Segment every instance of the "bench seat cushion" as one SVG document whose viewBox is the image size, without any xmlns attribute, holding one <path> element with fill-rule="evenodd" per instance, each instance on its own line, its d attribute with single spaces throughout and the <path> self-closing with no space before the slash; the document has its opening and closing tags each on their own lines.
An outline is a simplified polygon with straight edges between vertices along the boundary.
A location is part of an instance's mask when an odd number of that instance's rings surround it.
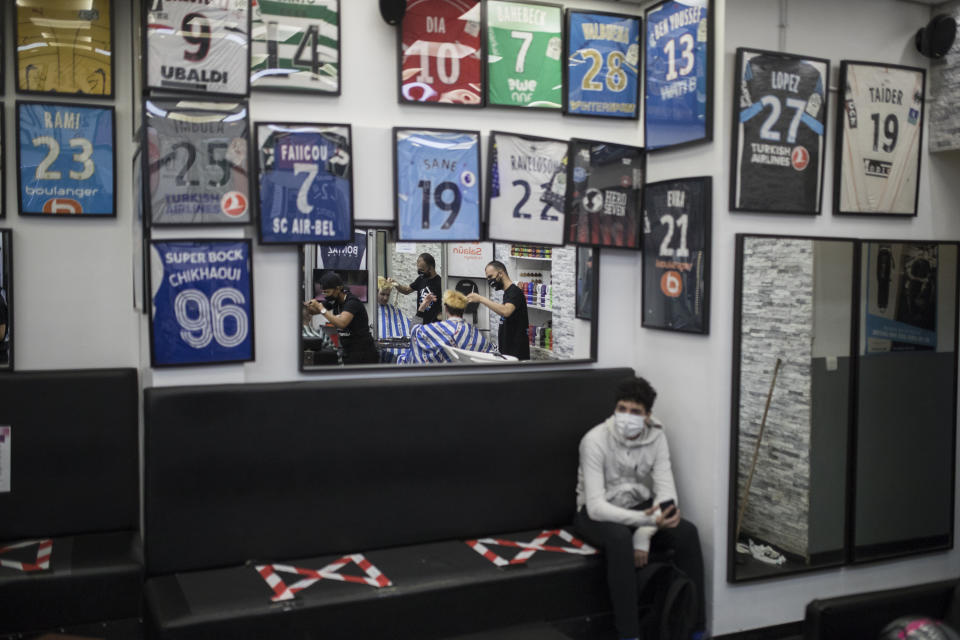
<svg viewBox="0 0 960 640">
<path fill-rule="evenodd" d="M 47 539 L 53 546 L 31 544 L 20 546 L 21 541 L 0 543 L 0 572 L 0 633 L 23 632 L 139 616 L 143 573 L 139 536 L 134 532 L 116 532 Z M 47 561 L 38 568 L 32 566 L 47 557 Z"/>
<path fill-rule="evenodd" d="M 449 541 L 366 552 L 363 557 L 392 584 L 383 588 L 325 578 L 300 591 L 290 600 L 273 602 L 276 592 L 257 569 L 265 564 L 252 561 L 243 566 L 175 574 L 149 579 L 145 587 L 148 615 L 148 637 L 170 639 L 229 638 L 233 640 L 268 638 L 272 640 L 318 638 L 416 638 L 425 640 L 536 620 L 554 620 L 610 610 L 600 556 L 538 550 L 522 564 L 501 568 L 462 541 Z M 316 571 L 338 561 L 341 556 L 325 556 L 282 563 Z M 523 552 L 523 548 L 488 544 L 485 548 L 508 561 Z M 544 532 L 537 530 L 493 537 L 529 543 Z M 288 588 L 305 576 L 280 571 L 275 574 Z M 366 576 L 356 564 L 350 563 L 332 572 L 355 576 Z M 551 547 L 573 547 L 564 539 L 552 537 L 541 544 Z"/>
</svg>

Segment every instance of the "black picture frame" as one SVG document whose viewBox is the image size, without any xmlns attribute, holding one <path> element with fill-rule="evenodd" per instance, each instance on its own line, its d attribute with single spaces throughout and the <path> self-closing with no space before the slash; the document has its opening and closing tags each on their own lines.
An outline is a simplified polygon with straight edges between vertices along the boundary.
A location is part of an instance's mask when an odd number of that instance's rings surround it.
<svg viewBox="0 0 960 640">
<path fill-rule="evenodd" d="M 15 86 L 17 94 L 44 96 L 56 98 L 61 97 L 75 97 L 80 99 L 103 100 L 113 100 L 115 92 L 115 71 L 113 61 L 118 52 L 116 51 L 115 24 L 115 13 L 114 0 L 98 0 L 107 3 L 110 24 L 109 33 L 110 42 L 109 47 L 109 93 L 90 93 L 79 91 L 65 91 L 53 90 L 47 91 L 28 89 L 21 86 L 20 65 L 20 41 L 18 12 L 19 8 L 16 2 L 12 3 L 13 17 L 13 30 L 14 68 L 16 72 Z M 104 82 L 103 86 L 106 89 L 108 83 Z M 31 65 L 26 65 L 28 70 Z"/>
<path fill-rule="evenodd" d="M 744 248 L 747 239 L 754 238 L 840 242 L 850 242 L 852 249 L 851 300 L 850 304 L 851 322 L 849 344 L 851 364 L 848 376 L 848 387 L 851 394 L 855 394 L 856 382 L 856 347 L 859 331 L 857 319 L 859 312 L 860 271 L 857 267 L 860 261 L 860 245 L 856 238 L 747 233 L 740 233 L 735 235 L 735 248 L 733 326 L 730 419 L 730 440 L 728 484 L 728 500 L 726 578 L 728 583 L 742 584 L 774 580 L 817 572 L 828 571 L 848 563 L 853 519 L 849 516 L 853 505 L 853 485 L 851 463 L 847 463 L 844 493 L 844 556 L 819 565 L 801 567 L 782 574 L 771 573 L 737 578 L 736 573 L 736 552 L 734 548 L 736 541 L 737 508 L 740 500 L 738 481 L 738 458 L 740 443 L 740 414 L 742 373 L 740 364 L 742 357 L 742 328 L 743 270 L 745 259 Z M 855 450 L 854 426 L 856 419 L 856 402 L 851 396 L 848 407 L 846 443 L 848 455 Z"/>
<path fill-rule="evenodd" d="M 714 58 L 715 54 L 714 41 L 715 30 L 714 19 L 714 0 L 706 0 L 707 20 L 707 32 L 705 74 L 705 79 L 707 86 L 705 99 L 704 128 L 704 136 L 671 143 L 656 145 L 652 145 L 650 139 L 650 116 L 650 92 L 648 83 L 651 76 L 649 65 L 648 45 L 651 27 L 650 14 L 673 0 L 662 0 L 647 8 L 644 17 L 644 40 L 645 44 L 642 56 L 644 63 L 643 81 L 644 85 L 644 115 L 643 119 L 644 141 L 644 146 L 648 152 L 680 149 L 713 141 L 714 97 Z"/>
<path fill-rule="evenodd" d="M 215 365 L 242 365 L 244 362 L 256 362 L 255 300 L 255 270 L 252 239 L 246 238 L 186 238 L 152 239 L 145 237 L 145 271 L 146 283 L 145 294 L 148 300 L 148 318 L 151 368 L 164 369 L 187 367 L 199 367 Z M 154 326 L 156 321 L 156 314 L 154 297 L 152 293 L 153 289 L 152 257 L 154 244 L 163 242 L 204 243 L 241 243 L 246 245 L 249 262 L 249 268 L 248 272 L 250 297 L 248 305 L 250 312 L 247 319 L 249 323 L 248 330 L 251 343 L 251 352 L 249 359 L 237 360 L 222 360 L 185 363 L 158 363 L 155 348 Z"/>
<path fill-rule="evenodd" d="M 836 139 L 834 161 L 833 213 L 837 216 L 873 216 L 906 218 L 918 216 L 918 210 L 923 142 L 923 130 L 925 123 L 926 71 L 921 68 L 892 64 L 841 59 L 838 91 L 844 91 L 843 99 L 837 98 Z M 852 122 L 854 127 L 864 119 L 858 110 L 853 96 L 847 96 L 848 75 L 852 67 L 877 68 L 890 72 L 910 73 L 919 77 L 920 87 L 913 96 L 901 95 L 899 105 L 911 99 L 911 106 L 907 113 L 907 122 L 916 128 L 916 146 L 910 162 L 914 167 L 913 211 L 899 212 L 878 209 L 872 210 L 855 210 L 844 206 L 844 181 L 851 168 L 844 165 L 845 158 L 854 161 L 853 152 L 846 154 L 849 143 L 848 131 Z M 874 123 L 874 155 L 890 143 L 891 152 L 898 144 L 899 133 L 904 126 L 894 114 L 889 114 L 884 121 L 884 131 L 880 132 L 879 113 L 875 112 L 870 116 Z M 860 158 L 864 163 L 864 171 L 867 177 L 880 177 L 886 181 L 894 170 L 894 158 L 885 159 L 864 157 L 862 153 Z M 890 118 L 894 118 L 894 133 L 892 144 L 888 135 Z M 914 118 L 914 108 L 918 105 L 915 123 L 910 121 Z"/>
<path fill-rule="evenodd" d="M 0 363 L 0 376 L 4 373 L 15 369 L 15 314 L 13 260 L 13 233 L 11 229 L 0 228 L 0 262 L 0 295 L 4 295 L 7 311 L 6 334 L 3 338 L 7 343 L 6 354 L 6 363 Z"/>
<path fill-rule="evenodd" d="M 570 140 L 568 157 L 566 215 L 564 237 L 567 244 L 636 251 L 642 250 L 642 231 L 645 184 L 647 179 L 647 154 L 643 147 L 578 138 L 574 138 Z M 631 236 L 635 242 L 632 246 L 628 243 L 604 242 L 602 233 L 599 228 L 603 226 L 602 212 L 584 214 L 589 227 L 587 240 L 580 240 L 577 226 L 581 222 L 574 220 L 579 205 L 575 202 L 579 194 L 575 189 L 581 181 L 577 180 L 578 158 L 583 151 L 589 152 L 596 146 L 606 146 L 635 151 L 639 158 L 639 169 L 641 173 L 641 181 L 639 185 L 634 181 L 633 188 L 636 192 L 636 205 L 633 213 L 636 232 Z M 597 241 L 593 241 L 594 231 L 596 229 Z M 634 179 L 637 167 L 633 167 Z M 621 235 L 626 236 L 626 231 Z"/>
<path fill-rule="evenodd" d="M 246 34 L 247 38 L 246 57 L 246 63 L 243 67 L 243 73 L 245 90 L 241 92 L 211 91 L 204 89 L 192 89 L 185 87 L 167 87 L 151 84 L 149 71 L 151 66 L 150 49 L 150 39 L 151 29 L 147 26 L 150 19 L 150 12 L 146 5 L 152 0 L 142 0 L 145 4 L 141 24 L 141 28 L 143 32 L 142 45 L 143 73 L 143 93 L 151 95 L 160 92 L 168 92 L 177 94 L 227 98 L 231 97 L 236 98 L 248 97 L 250 93 L 251 43 L 252 9 L 252 0 L 246 0 L 247 6 L 247 13 Z"/>
<path fill-rule="evenodd" d="M 393 127 L 393 180 L 394 222 L 397 241 L 404 242 L 480 242 L 483 232 L 483 166 L 481 160 L 481 150 L 482 140 L 480 130 L 466 130 L 410 127 Z M 477 234 L 473 237 L 461 237 L 453 236 L 441 239 L 412 237 L 405 234 L 405 228 L 400 219 L 400 200 L 399 147 L 400 137 L 404 132 L 431 134 L 437 133 L 444 134 L 460 134 L 474 137 L 476 157 L 475 164 L 477 171 L 475 186 L 477 190 L 477 215 L 476 222 Z"/>
<path fill-rule="evenodd" d="M 132 139 L 137 145 L 140 141 L 143 116 L 142 107 L 144 96 L 144 89 L 145 67 L 144 54 L 145 39 L 143 21 L 144 0 L 134 0 L 131 4 L 131 53 L 132 57 L 131 68 L 131 94 L 130 98 L 131 112 Z"/>
<path fill-rule="evenodd" d="M 483 52 L 484 74 L 484 106 L 508 109 L 517 109 L 527 111 L 538 111 L 562 113 L 563 95 L 567 89 L 563 85 L 563 74 L 564 62 L 563 58 L 564 18 L 562 5 L 536 1 L 518 0 L 495 0 L 502 3 L 530 5 L 555 10 L 559 13 L 560 59 L 558 63 L 561 74 L 561 86 L 560 103 L 555 107 L 534 107 L 499 103 L 493 101 L 490 94 L 491 90 L 491 75 L 489 67 L 489 41 L 491 30 L 488 14 L 490 0 L 484 0 L 482 7 L 482 30 L 485 40 L 485 48 Z"/>
<path fill-rule="evenodd" d="M 744 47 L 736 49 L 736 63 L 733 81 L 731 152 L 731 168 L 729 192 L 729 207 L 731 211 L 804 215 L 819 215 L 822 211 L 822 200 L 827 152 L 827 133 L 830 104 L 829 88 L 830 72 L 830 60 L 822 58 Z M 786 202 L 798 200 L 794 191 L 783 192 L 790 181 L 801 184 L 802 190 L 808 197 L 809 185 L 802 184 L 801 179 L 808 175 L 800 172 L 812 168 L 817 176 L 813 207 L 791 209 L 783 206 L 766 207 L 742 205 L 738 203 L 737 198 L 744 173 L 742 163 L 743 147 L 753 142 L 741 138 L 741 128 L 740 113 L 744 108 L 761 106 L 756 118 L 763 117 L 767 108 L 747 90 L 747 81 L 742 77 L 746 57 L 751 54 L 779 60 L 786 64 L 824 64 L 822 79 L 823 98 L 818 108 L 818 117 L 810 117 L 822 124 L 823 132 L 820 136 L 820 147 L 817 156 L 819 167 L 797 168 L 802 161 L 802 154 L 795 160 L 793 156 L 802 148 L 810 163 L 810 151 L 798 141 L 772 144 L 783 146 L 793 146 L 790 158 L 792 165 L 780 168 L 787 169 L 783 176 L 771 174 L 766 181 L 772 193 L 765 193 L 761 199 L 766 200 L 775 194 Z M 796 113 L 797 117 L 810 115 L 811 102 L 816 94 L 800 95 L 806 101 L 802 111 Z M 781 102 L 775 97 L 777 110 L 781 109 Z M 783 132 L 774 132 L 779 136 Z"/>
<path fill-rule="evenodd" d="M 638 121 L 641 115 L 643 80 L 642 65 L 642 48 L 644 37 L 643 23 L 644 18 L 638 15 L 601 11 L 594 11 L 566 8 L 564 18 L 563 47 L 564 54 L 562 67 L 563 75 L 563 100 L 562 113 L 566 116 L 581 118 L 601 118 L 614 121 Z M 634 104 L 634 114 L 628 117 L 616 116 L 601 113 L 591 114 L 574 112 L 570 110 L 570 102 L 571 85 L 569 80 L 570 72 L 571 45 L 572 19 L 574 14 L 618 18 L 626 20 L 635 20 L 638 24 L 638 56 L 636 78 L 636 90 L 633 96 Z"/>
<path fill-rule="evenodd" d="M 16 133 L 17 181 L 17 192 L 18 212 L 20 216 L 25 216 L 62 219 L 68 218 L 75 219 L 87 219 L 91 220 L 117 218 L 117 212 L 116 112 L 114 105 L 69 103 L 46 101 L 19 100 L 15 101 Z M 107 213 L 81 213 L 59 214 L 39 212 L 25 212 L 23 208 L 23 163 L 21 153 L 21 106 L 44 105 L 55 107 L 70 107 L 108 111 L 111 115 L 111 156 L 112 178 L 111 210 Z M 61 148 L 61 155 L 66 152 Z"/>
<path fill-rule="evenodd" d="M 487 183 L 484 196 L 485 200 L 485 205 L 484 209 L 486 213 L 484 220 L 485 228 L 484 239 L 499 242 L 518 244 L 534 244 L 546 246 L 563 246 L 566 229 L 566 203 L 567 199 L 566 188 L 563 196 L 559 197 L 563 208 L 553 207 L 565 217 L 561 222 L 560 241 L 555 243 L 543 241 L 539 239 L 514 239 L 491 234 L 490 229 L 493 215 L 492 206 L 492 196 L 493 190 L 491 182 L 495 173 L 493 165 L 496 161 L 496 136 L 508 136 L 531 142 L 561 143 L 567 146 L 566 158 L 569 159 L 570 149 L 570 144 L 568 140 L 535 136 L 498 131 L 490 131 L 488 139 L 487 165 L 486 169 Z M 533 200 L 532 193 L 529 200 Z M 541 203 L 538 198 L 537 204 Z M 563 169 L 565 175 L 567 170 Z"/>
<path fill-rule="evenodd" d="M 404 95 L 404 81 L 403 72 L 405 59 L 404 40 L 404 25 L 407 18 L 406 13 L 397 29 L 397 100 L 399 104 L 435 107 L 470 109 L 484 108 L 487 104 L 487 45 L 486 12 L 483 0 L 470 0 L 476 2 L 481 15 L 478 37 L 480 44 L 480 80 L 480 100 L 476 104 L 433 101 L 420 101 L 407 99 Z M 442 0 L 431 0 L 435 2 L 442 2 Z"/>
<path fill-rule="evenodd" d="M 252 11 L 251 13 L 249 49 L 251 62 L 250 67 L 251 75 L 249 86 L 249 91 L 279 92 L 323 96 L 338 96 L 342 95 L 343 75 L 342 20 L 343 16 L 341 0 L 331 0 L 336 5 L 337 25 L 337 44 L 336 49 L 337 69 L 336 90 L 314 89 L 308 87 L 273 85 L 263 85 L 257 86 L 253 77 L 252 68 L 253 51 L 254 47 Z M 309 21 L 312 18 L 300 18 Z"/>
<path fill-rule="evenodd" d="M 144 224 L 147 229 L 158 227 L 180 228 L 201 226 L 214 227 L 231 227 L 252 225 L 256 218 L 254 200 L 256 176 L 253 151 L 251 147 L 251 133 L 253 124 L 250 115 L 249 102 L 245 99 L 237 99 L 228 101 L 218 97 L 202 102 L 197 95 L 181 99 L 164 94 L 145 97 L 139 109 L 142 117 L 140 148 L 147 151 L 142 156 L 143 202 Z M 170 111 L 188 112 L 193 111 L 218 113 L 215 109 L 206 108 L 214 105 L 233 106 L 234 110 L 225 109 L 219 113 L 245 113 L 242 119 L 246 125 L 246 154 L 248 187 L 246 196 L 248 215 L 247 219 L 216 221 L 177 222 L 157 221 L 153 206 L 153 181 L 151 177 L 153 170 L 150 151 L 155 148 L 159 154 L 161 146 L 151 144 L 150 137 L 152 130 L 148 104 L 162 105 Z M 197 162 L 204 162 L 202 156 Z"/>
<path fill-rule="evenodd" d="M 264 173 L 261 164 L 261 151 L 263 142 L 260 133 L 262 127 L 311 127 L 315 128 L 332 127 L 341 127 L 346 129 L 351 151 L 348 168 L 344 177 L 349 181 L 350 205 L 350 222 L 348 236 L 352 238 L 356 227 L 356 187 L 354 178 L 355 152 L 356 148 L 352 125 L 347 123 L 253 121 L 252 128 L 254 135 L 254 147 L 252 151 L 254 155 L 251 166 L 255 171 L 256 178 L 251 181 L 251 196 L 256 214 L 254 218 L 257 231 L 258 244 L 267 245 L 336 244 L 342 244 L 345 240 L 337 240 L 326 242 L 319 242 L 315 239 L 306 240 L 264 240 L 264 214 L 263 209 L 260 205 L 261 189 L 261 183 Z"/>
<path fill-rule="evenodd" d="M 599 273 L 597 266 L 598 262 L 597 258 L 600 251 L 598 247 L 586 246 L 576 246 L 576 261 L 575 284 L 576 288 L 575 303 L 575 318 L 590 321 L 596 316 L 596 310 L 598 306 L 599 288 L 598 289 Z M 581 289 L 581 276 L 585 276 L 583 282 L 589 281 L 590 291 L 590 300 L 584 301 L 584 293 Z M 590 270 L 585 269 L 588 260 L 594 263 Z"/>
<path fill-rule="evenodd" d="M 641 326 L 645 328 L 700 335 L 709 335 L 710 321 L 710 301 L 712 249 L 712 176 L 703 176 L 648 183 L 645 188 L 644 201 L 643 265 L 643 280 L 641 296 Z M 655 223 L 650 223 L 651 217 L 649 212 L 653 202 L 651 191 L 673 185 L 682 185 L 699 184 L 701 202 L 699 207 L 702 220 L 703 254 L 702 267 L 693 284 L 702 290 L 702 294 L 695 294 L 694 306 L 698 300 L 702 310 L 697 314 L 695 310 L 691 317 L 700 317 L 700 327 L 684 328 L 673 325 L 675 319 L 672 315 L 669 322 L 656 322 L 648 319 L 648 304 L 653 295 L 651 278 L 655 278 L 661 261 L 660 248 L 653 237 L 657 232 L 661 216 L 654 214 Z M 667 284 L 666 276 L 678 273 L 673 266 L 664 266 L 665 271 L 657 280 L 661 291 Z M 676 229 L 682 225 L 667 213 L 671 219 L 669 235 L 660 244 L 673 244 L 672 237 Z M 685 283 L 672 275 L 668 281 L 674 286 L 680 283 L 681 289 L 674 298 L 679 296 Z M 690 251 L 699 250 L 687 242 L 682 245 Z M 696 264 L 691 262 L 688 269 L 695 272 Z M 691 205 L 689 210 L 693 211 L 696 205 Z M 668 298 L 665 291 L 662 298 Z M 686 234 L 686 228 L 681 233 Z"/>
<path fill-rule="evenodd" d="M 0 103 L 0 220 L 4 220 L 7 216 L 7 198 L 6 179 L 7 171 L 6 156 L 7 148 L 6 127 L 5 122 L 6 106 Z M 19 173 L 18 175 L 18 186 L 19 184 Z"/>
</svg>

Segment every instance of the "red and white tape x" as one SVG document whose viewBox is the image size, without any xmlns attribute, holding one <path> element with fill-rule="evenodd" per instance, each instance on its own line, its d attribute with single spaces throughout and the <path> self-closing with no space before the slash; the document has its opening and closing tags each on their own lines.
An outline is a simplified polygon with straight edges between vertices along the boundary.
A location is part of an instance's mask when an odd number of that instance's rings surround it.
<svg viewBox="0 0 960 640">
<path fill-rule="evenodd" d="M 367 585 L 377 588 L 391 586 L 392 582 L 361 554 L 347 555 L 318 570 L 307 569 L 288 565 L 273 564 L 269 565 L 257 565 L 256 569 L 275 593 L 271 600 L 275 602 L 293 599 L 297 593 L 324 579 L 335 580 Z M 367 575 L 365 577 L 342 574 L 338 572 L 351 563 L 355 564 Z M 288 587 L 279 576 L 278 572 L 295 574 L 305 577 Z"/>
<path fill-rule="evenodd" d="M 51 539 L 44 539 L 21 542 L 0 548 L 0 555 L 13 550 L 24 548 L 34 545 L 38 545 L 37 556 L 35 563 L 28 563 L 0 558 L 0 567 L 4 567 L 20 571 L 27 572 L 46 570 L 50 569 L 50 562 L 52 554 L 53 542 Z"/>
<path fill-rule="evenodd" d="M 597 550 L 561 528 L 556 530 L 545 530 L 531 542 L 521 542 L 504 539 L 487 538 L 465 541 L 469 546 L 498 567 L 522 564 L 539 551 L 586 555 L 596 554 Z M 509 561 L 492 551 L 485 545 L 492 545 L 505 546 L 524 549 Z M 568 542 L 571 546 L 552 546 L 544 544 L 554 536 L 558 537 Z"/>
</svg>

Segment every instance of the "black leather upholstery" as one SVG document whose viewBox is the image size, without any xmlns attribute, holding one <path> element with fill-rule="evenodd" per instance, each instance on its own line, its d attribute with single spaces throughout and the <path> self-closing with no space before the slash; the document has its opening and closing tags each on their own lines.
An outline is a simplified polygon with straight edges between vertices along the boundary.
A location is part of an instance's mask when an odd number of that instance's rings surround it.
<svg viewBox="0 0 960 640">
<path fill-rule="evenodd" d="M 845 640 L 858 639 L 871 640 L 879 637 L 880 631 L 890 622 L 902 616 L 926 616 L 941 620 L 945 618 L 960 580 L 951 580 L 897 589 L 887 590 L 834 598 L 813 600 L 807 606 L 804 627 L 804 640 Z"/>
<path fill-rule="evenodd" d="M 533 620 L 556 619 L 610 610 L 599 558 L 539 551 L 524 567 L 499 569 L 465 544 L 463 540 L 494 535 L 530 542 L 540 531 L 573 521 L 579 439 L 612 411 L 616 383 L 634 373 L 627 368 L 455 376 L 444 375 L 308 383 L 152 389 L 146 391 L 146 554 L 149 579 L 146 586 L 147 628 L 152 637 L 175 639 L 212 638 L 417 638 L 422 640 Z M 280 562 L 317 570 L 340 555 L 362 553 L 395 583 L 383 589 L 323 579 L 286 603 L 270 601 L 273 593 L 252 565 Z M 496 550 L 509 559 L 517 549 Z"/>
<path fill-rule="evenodd" d="M 540 372 L 518 371 L 499 375 L 431 376 L 298 383 L 147 389 L 145 393 L 145 553 L 148 575 L 241 564 L 250 559 L 285 559 L 479 536 L 499 531 L 516 531 L 572 522 L 580 436 L 612 411 L 615 384 L 632 372 L 627 369 Z"/>
<path fill-rule="evenodd" d="M 33 537 L 49 537 L 105 531 L 137 530 L 139 522 L 138 407 L 137 373 L 135 369 L 107 369 L 103 370 L 19 372 L 0 375 L 0 425 L 12 426 L 12 492 L 0 494 L 0 542 Z"/>
</svg>

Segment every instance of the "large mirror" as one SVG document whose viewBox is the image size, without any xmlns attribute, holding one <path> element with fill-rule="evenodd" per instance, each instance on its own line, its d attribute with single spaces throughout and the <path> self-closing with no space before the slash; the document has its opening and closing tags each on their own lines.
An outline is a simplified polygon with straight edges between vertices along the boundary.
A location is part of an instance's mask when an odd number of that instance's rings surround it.
<svg viewBox="0 0 960 640">
<path fill-rule="evenodd" d="M 871 241 L 862 243 L 860 313 L 862 328 L 859 342 L 858 383 L 853 560 L 861 561 L 953 547 L 954 466 L 957 389 L 956 365 L 958 244 L 954 243 L 893 242 Z"/>
<path fill-rule="evenodd" d="M 12 275 L 12 230 L 0 229 L 0 371 L 13 369 L 13 344 L 12 340 L 13 318 Z"/>
<path fill-rule="evenodd" d="M 852 407 L 854 311 L 857 241 L 748 235 L 737 237 L 737 264 L 734 362 L 728 580 L 739 581 L 769 577 L 841 563 L 845 560 L 847 473 L 847 446 Z"/>
<path fill-rule="evenodd" d="M 442 243 L 436 242 L 398 242 L 390 229 L 357 229 L 353 243 L 342 245 L 306 245 L 301 248 L 301 279 L 299 292 L 301 368 L 307 371 L 341 366 L 424 367 L 443 365 L 528 365 L 532 363 L 586 361 L 596 359 L 596 330 L 599 253 L 595 248 L 553 247 L 487 242 Z M 343 318 L 336 317 L 349 310 L 351 325 L 342 327 Z"/>
</svg>

